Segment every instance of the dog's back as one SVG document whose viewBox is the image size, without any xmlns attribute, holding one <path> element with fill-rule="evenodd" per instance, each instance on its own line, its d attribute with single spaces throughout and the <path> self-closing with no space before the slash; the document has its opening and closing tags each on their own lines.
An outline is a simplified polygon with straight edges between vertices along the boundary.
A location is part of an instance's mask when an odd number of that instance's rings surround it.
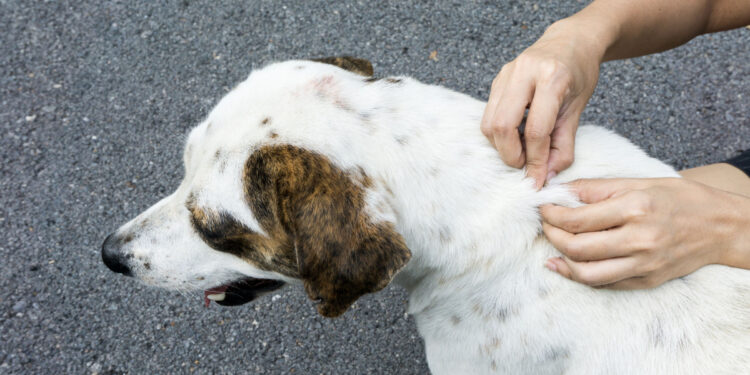
<svg viewBox="0 0 750 375">
<path fill-rule="evenodd" d="M 410 311 L 415 314 L 421 332 L 425 337 L 428 359 L 433 373 L 584 374 L 737 374 L 750 371 L 750 272 L 717 265 L 707 266 L 694 273 L 649 290 L 619 291 L 592 288 L 569 281 L 543 268 L 545 258 L 560 255 L 540 233 L 540 226 L 534 208 L 543 203 L 575 204 L 560 184 L 581 178 L 647 177 L 677 177 L 672 168 L 648 156 L 626 140 L 602 128 L 586 126 L 578 130 L 576 162 L 539 193 L 526 195 L 517 192 L 495 191 L 495 196 L 510 195 L 509 199 L 498 198 L 508 207 L 497 207 L 489 197 L 474 193 L 463 199 L 488 202 L 474 223 L 475 227 L 468 230 L 475 235 L 464 247 L 445 252 L 433 251 L 436 257 L 447 256 L 452 263 L 466 266 L 445 268 L 413 289 Z M 518 178 L 500 172 L 498 179 Z"/>
</svg>

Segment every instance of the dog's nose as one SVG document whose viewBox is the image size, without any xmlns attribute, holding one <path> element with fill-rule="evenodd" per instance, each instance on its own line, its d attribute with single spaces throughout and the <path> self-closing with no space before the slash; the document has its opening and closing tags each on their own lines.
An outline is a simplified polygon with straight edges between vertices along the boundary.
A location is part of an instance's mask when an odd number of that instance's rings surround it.
<svg viewBox="0 0 750 375">
<path fill-rule="evenodd" d="M 131 276 L 131 271 L 126 264 L 126 258 L 119 252 L 120 246 L 120 239 L 114 234 L 110 234 L 105 240 L 102 246 L 102 259 L 105 265 L 110 269 L 115 272 L 123 274 L 127 276 Z"/>
</svg>

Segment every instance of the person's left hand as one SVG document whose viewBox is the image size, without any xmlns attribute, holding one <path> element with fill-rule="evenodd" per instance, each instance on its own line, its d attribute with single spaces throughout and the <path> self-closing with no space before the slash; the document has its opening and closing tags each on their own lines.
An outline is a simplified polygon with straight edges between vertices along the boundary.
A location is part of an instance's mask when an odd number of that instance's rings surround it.
<svg viewBox="0 0 750 375">
<path fill-rule="evenodd" d="M 617 179 L 579 180 L 570 184 L 581 200 L 589 205 L 573 208 L 550 205 L 542 207 L 543 229 L 549 240 L 566 257 L 549 259 L 546 266 L 568 278 L 591 286 L 618 289 L 635 289 L 655 287 L 667 281 L 690 273 L 707 264 L 722 263 L 724 252 L 735 248 L 737 239 L 744 237 L 747 229 L 737 225 L 737 216 L 742 217 L 737 200 L 746 198 L 683 179 L 663 178 L 659 179 Z"/>
</svg>

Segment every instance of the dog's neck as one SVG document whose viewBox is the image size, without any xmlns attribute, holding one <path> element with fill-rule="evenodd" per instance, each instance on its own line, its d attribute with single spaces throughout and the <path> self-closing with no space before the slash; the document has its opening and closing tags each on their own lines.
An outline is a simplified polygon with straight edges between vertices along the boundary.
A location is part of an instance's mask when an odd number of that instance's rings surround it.
<svg viewBox="0 0 750 375">
<path fill-rule="evenodd" d="M 477 282 L 501 273 L 519 272 L 532 266 L 542 272 L 545 254 L 522 254 L 530 249 L 541 233 L 538 208 L 541 204 L 566 202 L 571 197 L 560 185 L 536 191 L 531 179 L 526 177 L 524 171 L 506 166 L 500 159 L 496 151 L 479 131 L 479 121 L 483 104 L 477 101 L 472 108 L 440 109 L 440 119 L 427 114 L 431 108 L 424 108 L 424 122 L 397 123 L 387 130 L 394 134 L 415 134 L 410 138 L 388 145 L 385 141 L 380 147 L 364 146 L 362 150 L 370 150 L 376 177 L 389 193 L 388 201 L 396 219 L 396 228 L 405 239 L 412 253 L 411 260 L 394 281 L 412 291 L 421 287 L 429 289 L 438 283 L 458 277 L 470 276 Z M 389 162 L 378 166 L 377 161 L 383 161 L 383 155 L 388 155 Z"/>
</svg>

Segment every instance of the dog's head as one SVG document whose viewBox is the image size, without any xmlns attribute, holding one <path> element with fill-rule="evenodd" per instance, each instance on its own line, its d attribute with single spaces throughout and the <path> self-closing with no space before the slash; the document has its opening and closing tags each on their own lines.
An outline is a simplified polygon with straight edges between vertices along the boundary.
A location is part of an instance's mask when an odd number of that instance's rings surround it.
<svg viewBox="0 0 750 375">
<path fill-rule="evenodd" d="M 254 73 L 221 101 L 204 122 L 191 131 L 184 152 L 185 177 L 177 190 L 111 234 L 102 245 L 102 259 L 111 270 L 139 278 L 149 284 L 173 289 L 206 291 L 206 297 L 224 305 L 242 304 L 283 285 L 300 281 L 322 315 L 331 317 L 340 315 L 361 295 L 381 290 L 409 260 L 411 254 L 394 228 L 394 216 L 383 190 L 332 135 L 365 120 L 351 113 L 358 104 L 349 101 L 343 93 L 353 84 L 368 85 L 368 80 L 340 69 L 314 62 L 296 61 L 273 65 Z M 361 60 L 328 58 L 324 63 L 346 62 L 344 67 L 359 66 L 357 74 L 373 74 Z"/>
</svg>

